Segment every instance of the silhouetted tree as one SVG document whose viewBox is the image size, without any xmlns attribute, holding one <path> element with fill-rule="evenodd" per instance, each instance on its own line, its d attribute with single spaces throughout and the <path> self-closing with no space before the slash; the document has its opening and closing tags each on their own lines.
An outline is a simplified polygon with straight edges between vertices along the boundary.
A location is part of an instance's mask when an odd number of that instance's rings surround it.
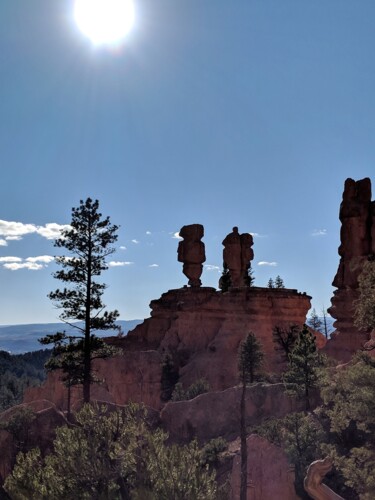
<svg viewBox="0 0 375 500">
<path fill-rule="evenodd" d="M 249 287 L 253 286 L 255 279 L 253 275 L 253 270 L 251 266 L 251 264 L 245 274 L 244 278 L 244 282 L 245 286 Z"/>
<path fill-rule="evenodd" d="M 275 280 L 275 288 L 285 288 L 283 280 L 278 274 Z"/>
<path fill-rule="evenodd" d="M 275 288 L 275 286 L 274 282 L 272 278 L 270 278 L 267 284 L 267 287 L 270 288 Z"/>
<path fill-rule="evenodd" d="M 287 360 L 292 349 L 298 337 L 300 329 L 297 325 L 292 325 L 288 328 L 276 326 L 273 330 L 273 340 L 276 345 L 275 349 L 283 351 L 284 357 Z"/>
<path fill-rule="evenodd" d="M 247 435 L 246 430 L 246 389 L 247 385 L 253 383 L 255 378 L 256 373 L 262 365 L 264 356 L 261 345 L 256 337 L 253 333 L 249 333 L 244 341 L 241 342 L 238 355 L 238 366 L 239 374 L 242 385 L 240 408 L 240 428 L 241 450 L 241 475 L 240 500 L 246 500 L 247 496 L 247 452 L 246 439 Z"/>
<path fill-rule="evenodd" d="M 223 293 L 228 291 L 232 284 L 231 282 L 231 278 L 229 269 L 226 263 L 224 261 L 223 264 L 223 271 L 219 281 L 219 287 L 220 289 Z"/>
<path fill-rule="evenodd" d="M 109 217 L 103 218 L 99 210 L 99 201 L 88 198 L 85 202 L 81 200 L 79 207 L 72 209 L 72 219 L 69 227 L 61 232 L 61 237 L 55 241 L 55 247 L 68 249 L 69 255 L 56 258 L 57 263 L 63 268 L 54 274 L 54 277 L 69 285 L 69 288 L 58 289 L 49 294 L 49 298 L 56 303 L 59 308 L 64 309 L 59 318 L 77 329 L 77 337 L 62 353 L 62 343 L 69 338 L 60 333 L 55 336 L 48 336 L 43 339 L 42 343 L 53 343 L 58 346 L 59 354 L 72 355 L 75 348 L 76 352 L 72 370 L 73 379 L 82 377 L 84 402 L 90 402 L 90 388 L 92 380 L 92 359 L 99 357 L 107 357 L 114 352 L 101 340 L 91 332 L 98 330 L 118 329 L 115 321 L 119 315 L 118 311 L 104 311 L 105 307 L 102 298 L 106 285 L 96 280 L 107 267 L 106 258 L 115 251 L 112 245 L 117 239 L 118 226 L 111 224 Z M 81 363 L 82 371 L 78 372 L 75 366 L 76 362 Z M 72 321 L 82 322 L 82 324 L 72 323 Z M 70 370 L 66 364 L 66 370 Z"/>
</svg>

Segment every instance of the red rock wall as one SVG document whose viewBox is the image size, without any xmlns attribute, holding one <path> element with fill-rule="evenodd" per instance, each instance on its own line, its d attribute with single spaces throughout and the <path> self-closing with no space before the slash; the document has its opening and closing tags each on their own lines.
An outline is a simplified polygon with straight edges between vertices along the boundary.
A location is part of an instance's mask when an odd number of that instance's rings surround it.
<svg viewBox="0 0 375 500">
<path fill-rule="evenodd" d="M 161 424 L 168 432 L 171 440 L 181 443 L 186 443 L 196 437 L 201 444 L 215 437 L 222 436 L 229 440 L 235 439 L 240 434 L 240 401 L 242 389 L 239 385 L 222 391 L 209 392 L 198 396 L 192 400 L 167 403 L 161 412 Z M 247 427 L 259 425 L 264 419 L 272 417 L 281 418 L 292 412 L 304 410 L 304 401 L 295 399 L 286 395 L 283 383 L 271 384 L 257 383 L 246 388 L 246 423 Z"/>
<path fill-rule="evenodd" d="M 359 330 L 354 326 L 354 303 L 358 296 L 358 278 L 365 262 L 371 254 L 375 254 L 375 202 L 371 202 L 371 182 L 368 177 L 359 181 L 346 179 L 339 217 L 342 224 L 340 234 L 341 243 L 338 252 L 340 256 L 340 261 L 337 273 L 332 284 L 337 288 L 331 301 L 332 305 L 328 312 L 336 319 L 334 326 L 336 330 L 326 347 L 326 352 L 337 359 L 345 362 L 349 360 L 354 352 L 362 347 L 369 337 L 367 333 Z"/>
</svg>

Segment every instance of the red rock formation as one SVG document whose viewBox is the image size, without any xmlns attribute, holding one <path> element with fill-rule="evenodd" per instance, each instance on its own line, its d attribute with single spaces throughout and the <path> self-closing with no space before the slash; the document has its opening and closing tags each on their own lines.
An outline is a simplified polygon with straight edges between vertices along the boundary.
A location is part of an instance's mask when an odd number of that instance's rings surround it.
<svg viewBox="0 0 375 500">
<path fill-rule="evenodd" d="M 96 375 L 105 382 L 101 385 L 93 386 L 93 398 L 123 404 L 128 401 L 142 401 L 148 406 L 159 409 L 163 406 L 160 399 L 161 385 L 161 362 L 166 353 L 171 354 L 179 371 L 181 382 L 185 388 L 202 377 L 208 380 L 212 390 L 222 390 L 238 384 L 237 353 L 240 343 L 248 332 L 253 331 L 261 342 L 265 355 L 265 370 L 269 372 L 279 372 L 283 365 L 280 353 L 275 350 L 271 332 L 275 326 L 301 325 L 305 322 L 306 314 L 310 306 L 310 297 L 291 289 L 239 288 L 223 294 L 212 288 L 185 288 L 164 293 L 160 299 L 151 302 L 151 318 L 147 319 L 124 338 L 113 337 L 108 341 L 124 349 L 124 354 L 109 360 L 102 360 L 95 362 Z M 60 408 L 66 408 L 66 390 L 58 380 L 58 374 L 51 374 L 43 388 L 30 388 L 25 395 L 25 401 L 31 401 L 43 397 L 51 400 Z M 74 399 L 81 397 L 76 388 Z"/>
<path fill-rule="evenodd" d="M 189 285 L 193 287 L 201 287 L 201 282 L 200 278 L 203 270 L 203 264 L 206 260 L 205 253 L 205 247 L 204 243 L 200 241 L 204 234 L 204 227 L 200 224 L 190 224 L 182 227 L 179 233 L 184 240 L 179 242 L 178 249 L 178 261 L 183 263 L 183 272 L 188 279 Z"/>
<path fill-rule="evenodd" d="M 364 263 L 370 255 L 375 254 L 375 202 L 371 202 L 371 182 L 369 177 L 356 182 L 352 179 L 346 179 L 339 217 L 342 224 L 340 235 L 341 241 L 339 249 L 340 261 L 337 273 L 332 284 L 337 288 L 331 301 L 333 306 L 328 311 L 336 320 L 334 324 L 336 330 L 326 347 L 326 352 L 340 361 L 348 361 L 353 353 L 362 347 L 369 338 L 366 332 L 360 331 L 353 324 L 354 302 L 358 297 L 358 278 L 362 270 Z"/>
<path fill-rule="evenodd" d="M 247 437 L 248 467 L 247 471 L 248 477 L 247 500 L 296 500 L 299 498 L 295 492 L 294 483 L 295 477 L 293 468 L 291 467 L 283 450 L 260 436 L 254 434 Z M 238 500 L 240 496 L 240 456 L 238 453 L 233 462 L 233 466 L 231 478 L 231 500 Z"/>
</svg>

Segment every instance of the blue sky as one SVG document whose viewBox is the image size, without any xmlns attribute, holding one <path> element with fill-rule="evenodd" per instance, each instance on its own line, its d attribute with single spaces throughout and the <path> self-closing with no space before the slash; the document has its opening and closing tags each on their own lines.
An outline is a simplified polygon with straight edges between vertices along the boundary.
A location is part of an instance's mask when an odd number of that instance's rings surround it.
<svg viewBox="0 0 375 500">
<path fill-rule="evenodd" d="M 155 0 L 135 0 L 136 23 L 122 46 L 115 49 L 95 47 L 79 32 L 73 20 L 73 0 L 2 0 L 0 7 L 0 178 L 0 324 L 54 322 L 59 314 L 46 295 L 60 284 L 51 275 L 55 271 L 53 239 L 59 226 L 70 222 L 71 208 L 89 196 L 100 200 L 102 213 L 121 226 L 117 248 L 112 260 L 124 264 L 111 267 L 102 277 L 109 286 L 104 298 L 110 308 L 119 308 L 122 320 L 148 317 L 150 300 L 187 283 L 176 255 L 178 241 L 173 236 L 184 224 L 199 223 L 205 225 L 206 265 L 202 278 L 204 286 L 217 286 L 222 264 L 222 240 L 235 224 L 243 232 L 255 232 L 253 268 L 257 286 L 265 286 L 270 276 L 282 275 L 286 286 L 310 293 L 316 310 L 329 305 L 332 292 L 331 283 L 338 265 L 339 225 L 338 212 L 345 178 L 371 177 L 375 183 L 375 58 L 375 2 L 371 0 Z"/>
</svg>

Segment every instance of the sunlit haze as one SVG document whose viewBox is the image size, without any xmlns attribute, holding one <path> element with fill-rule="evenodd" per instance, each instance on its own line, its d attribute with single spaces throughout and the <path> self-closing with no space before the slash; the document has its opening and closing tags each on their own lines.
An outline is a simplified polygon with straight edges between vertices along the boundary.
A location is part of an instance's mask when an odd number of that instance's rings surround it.
<svg viewBox="0 0 375 500">
<path fill-rule="evenodd" d="M 132 28 L 134 20 L 134 8 L 132 0 L 75 0 L 74 15 L 77 24 L 82 33 L 85 35 L 96 45 L 117 43 L 123 39 Z"/>
</svg>

